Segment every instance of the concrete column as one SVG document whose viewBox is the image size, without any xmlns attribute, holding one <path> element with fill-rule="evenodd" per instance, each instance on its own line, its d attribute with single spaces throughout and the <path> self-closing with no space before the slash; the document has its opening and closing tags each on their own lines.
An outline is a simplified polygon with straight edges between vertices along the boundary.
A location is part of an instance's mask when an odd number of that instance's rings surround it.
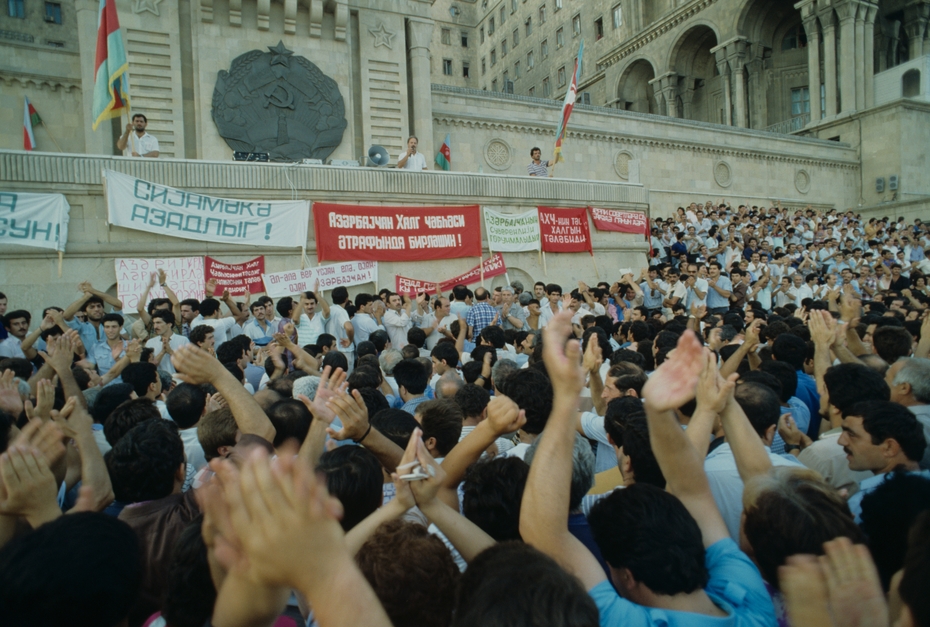
<svg viewBox="0 0 930 627">
<path fill-rule="evenodd" d="M 928 19 L 930 19 L 930 5 L 923 2 L 912 2 L 910 5 L 905 7 L 904 18 L 904 29 L 908 36 L 909 50 L 909 59 L 916 59 L 924 54 L 924 45 L 923 41 L 927 33 Z"/>
<path fill-rule="evenodd" d="M 868 9 L 868 5 L 860 2 L 857 6 L 855 21 L 855 49 L 856 103 L 855 110 L 863 110 L 865 105 L 865 19 Z"/>
<path fill-rule="evenodd" d="M 853 0 L 849 0 L 835 6 L 839 18 L 840 40 L 840 98 L 841 112 L 845 113 L 854 111 L 856 107 L 856 60 L 855 23 L 857 4 Z"/>
<path fill-rule="evenodd" d="M 687 79 L 689 86 L 679 90 L 679 93 L 682 100 L 682 107 L 681 116 L 685 119 L 694 119 L 694 114 L 692 105 L 694 96 L 693 79 Z"/>
<path fill-rule="evenodd" d="M 678 94 L 678 75 L 674 72 L 670 72 L 659 77 L 662 91 L 666 104 L 666 111 L 668 116 L 674 118 L 679 118 L 677 98 Z"/>
<path fill-rule="evenodd" d="M 765 51 L 765 45 L 758 43 L 750 44 L 749 60 L 746 64 L 748 83 L 750 119 L 750 127 L 757 129 L 762 129 L 766 127 L 768 122 L 766 90 L 763 55 Z"/>
<path fill-rule="evenodd" d="M 868 9 L 866 13 L 864 42 L 865 46 L 865 53 L 864 57 L 865 63 L 864 71 L 865 93 L 865 104 L 866 108 L 870 108 L 874 106 L 875 95 L 874 90 L 874 77 L 875 73 L 874 62 L 874 35 L 875 29 L 874 25 L 878 8 L 877 4 L 872 4 Z"/>
<path fill-rule="evenodd" d="M 657 115 L 667 115 L 667 109 L 665 97 L 664 97 L 661 84 L 661 77 L 649 80 L 649 83 L 652 88 L 655 105 L 655 110 Z"/>
<path fill-rule="evenodd" d="M 97 23 L 99 3 L 94 0 L 76 0 L 82 86 L 82 101 L 84 124 L 83 132 L 85 143 L 85 153 L 92 154 L 113 155 L 116 151 L 112 133 L 111 124 L 108 120 L 101 122 L 96 131 L 91 131 L 94 120 L 92 108 L 95 79 L 95 57 L 97 33 Z"/>
<path fill-rule="evenodd" d="M 725 125 L 733 125 L 732 114 L 731 87 L 730 67 L 726 55 L 726 48 L 724 44 L 711 49 L 711 53 L 715 54 L 716 63 L 719 73 L 723 80 L 724 103 L 725 109 Z"/>
<path fill-rule="evenodd" d="M 735 125 L 744 128 L 748 128 L 748 109 L 745 71 L 746 47 L 746 40 L 738 40 L 727 45 L 728 61 L 732 71 L 734 84 L 733 89 L 735 96 Z"/>
<path fill-rule="evenodd" d="M 430 71 L 430 46 L 434 21 L 416 18 L 407 18 L 407 46 L 409 67 L 412 89 L 412 102 L 413 110 L 409 117 L 412 122 L 412 132 L 419 140 L 418 151 L 424 154 L 429 167 L 434 156 L 433 152 L 432 111 Z"/>
<path fill-rule="evenodd" d="M 818 22 L 816 16 L 810 15 L 803 21 L 808 43 L 807 49 L 808 53 L 809 90 L 811 113 L 811 123 L 815 124 L 821 120 L 821 82 L 820 59 L 820 38 Z"/>
<path fill-rule="evenodd" d="M 830 117 L 837 115 L 837 73 L 836 42 L 835 38 L 836 28 L 832 8 L 820 15 L 821 27 L 823 31 L 824 51 L 824 79 L 826 104 L 825 109 L 825 116 Z"/>
</svg>

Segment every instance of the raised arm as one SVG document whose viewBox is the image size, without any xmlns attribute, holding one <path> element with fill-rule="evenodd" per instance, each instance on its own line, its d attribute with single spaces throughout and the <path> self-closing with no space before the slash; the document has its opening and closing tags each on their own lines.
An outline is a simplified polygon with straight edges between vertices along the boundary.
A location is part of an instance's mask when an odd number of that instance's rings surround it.
<svg viewBox="0 0 930 627">
<path fill-rule="evenodd" d="M 153 288 L 157 279 L 157 274 L 154 272 L 150 274 L 150 279 L 139 299 L 136 306 L 136 310 L 142 321 L 146 326 L 150 324 L 151 320 L 147 310 L 147 305 L 150 292 Z"/>
<path fill-rule="evenodd" d="M 568 523 L 573 451 L 575 436 L 574 416 L 584 382 L 580 346 L 577 340 L 564 341 L 571 335 L 572 311 L 566 310 L 553 317 L 544 331 L 544 359 L 554 390 L 553 408 L 531 466 L 523 497 L 520 516 L 520 533 L 525 541 L 550 556 L 569 572 L 579 578 L 583 586 L 589 590 L 605 580 L 605 574 L 596 559 L 581 542 L 569 532 Z"/>
<path fill-rule="evenodd" d="M 262 409 L 243 385 L 212 356 L 192 344 L 187 344 L 174 351 L 171 360 L 181 379 L 185 382 L 197 385 L 211 383 L 223 397 L 231 410 L 236 423 L 241 433 L 257 435 L 269 442 L 273 442 L 276 430 Z"/>
<path fill-rule="evenodd" d="M 327 406 L 339 417 L 343 427 L 338 431 L 328 427 L 327 432 L 333 439 L 340 440 L 352 439 L 356 444 L 361 444 L 375 455 L 383 467 L 390 472 L 395 470 L 403 455 L 403 450 L 396 444 L 382 434 L 370 424 L 367 408 L 358 390 L 353 390 L 351 394 L 345 391 L 337 394 L 327 402 Z"/>
<path fill-rule="evenodd" d="M 667 483 L 667 490 L 680 499 L 700 527 L 705 548 L 730 535 L 714 500 L 703 466 L 704 460 L 690 443 L 672 411 L 694 397 L 700 373 L 706 362 L 700 343 L 691 331 L 686 331 L 680 338 L 676 349 L 652 375 L 643 390 L 651 445 Z"/>
<path fill-rule="evenodd" d="M 88 282 L 84 282 L 79 285 L 79 289 L 94 296 L 101 298 L 105 303 L 111 305 L 114 309 L 119 310 L 123 309 L 123 304 L 121 300 L 106 293 L 95 289 L 89 281 Z"/>
</svg>

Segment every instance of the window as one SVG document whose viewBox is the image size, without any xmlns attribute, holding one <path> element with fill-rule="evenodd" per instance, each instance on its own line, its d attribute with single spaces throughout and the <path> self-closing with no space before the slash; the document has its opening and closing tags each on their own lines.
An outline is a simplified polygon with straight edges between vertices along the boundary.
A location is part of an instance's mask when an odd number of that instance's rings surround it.
<svg viewBox="0 0 930 627">
<path fill-rule="evenodd" d="M 492 49 L 490 55 L 490 63 L 492 67 L 496 64 L 497 60 L 497 56 L 496 49 Z"/>
<path fill-rule="evenodd" d="M 619 4 L 612 8 L 612 24 L 614 29 L 619 28 L 622 24 L 622 6 Z"/>
<path fill-rule="evenodd" d="M 594 21 L 595 39 L 596 41 L 602 39 L 604 35 L 603 17 L 599 17 Z"/>
<path fill-rule="evenodd" d="M 513 40 L 513 46 L 516 47 L 519 43 L 519 30 L 518 28 L 513 30 L 512 34 Z"/>
<path fill-rule="evenodd" d="M 528 95 L 531 97 L 535 97 L 535 87 L 530 87 L 528 91 Z"/>
<path fill-rule="evenodd" d="M 530 36 L 532 32 L 532 22 L 531 18 L 527 18 L 525 22 L 525 34 L 526 36 Z"/>
<path fill-rule="evenodd" d="M 564 46 L 564 33 L 563 28 L 559 28 L 556 32 L 556 43 L 558 49 Z"/>
<path fill-rule="evenodd" d="M 511 0 L 510 6 L 510 10 L 511 14 L 517 11 L 517 0 Z"/>
<path fill-rule="evenodd" d="M 555 0 L 555 11 L 559 11 L 562 7 L 563 5 L 563 0 Z"/>
<path fill-rule="evenodd" d="M 526 62 L 528 70 L 530 70 L 534 68 L 535 64 L 534 53 L 533 51 L 529 51 L 527 54 L 527 60 Z"/>
<path fill-rule="evenodd" d="M 499 22 L 502 27 L 505 22 L 506 18 L 505 10 L 505 7 L 503 5 L 500 7 L 499 14 Z"/>
<path fill-rule="evenodd" d="M 911 98 L 920 96 L 921 88 L 921 72 L 917 69 L 913 69 L 904 73 L 902 77 L 902 95 L 906 98 Z"/>
<path fill-rule="evenodd" d="M 786 51 L 801 48 L 806 48 L 807 44 L 807 38 L 805 32 L 801 26 L 795 26 L 787 31 L 782 42 L 782 51 Z"/>
<path fill-rule="evenodd" d="M 45 2 L 45 21 L 49 23 L 60 24 L 62 23 L 61 8 L 61 3 Z"/>
<path fill-rule="evenodd" d="M 483 77 L 486 73 L 487 66 L 486 63 L 486 59 L 482 56 L 481 63 L 481 73 Z"/>
<path fill-rule="evenodd" d="M 453 72 L 452 65 L 452 59 L 443 59 L 443 75 L 451 76 Z"/>
<path fill-rule="evenodd" d="M 495 22 L 493 17 L 489 19 L 488 26 L 488 34 L 489 36 L 494 34 L 495 30 Z"/>
<path fill-rule="evenodd" d="M 468 47 L 468 34 L 466 31 L 462 31 L 461 34 L 461 45 L 464 49 Z"/>
<path fill-rule="evenodd" d="M 24 0 L 8 0 L 8 12 L 9 16 L 15 18 L 24 19 Z"/>
<path fill-rule="evenodd" d="M 547 77 L 543 79 L 543 97 L 547 98 L 551 96 L 551 91 L 549 78 Z"/>
<path fill-rule="evenodd" d="M 485 39 L 485 31 L 483 25 L 479 30 L 479 35 L 480 43 L 484 43 Z"/>
<path fill-rule="evenodd" d="M 541 43 L 540 46 L 541 58 L 544 59 L 548 58 L 549 50 L 548 40 L 544 39 Z"/>
<path fill-rule="evenodd" d="M 546 11 L 546 5 L 541 5 L 539 8 L 539 21 L 540 25 L 545 23 L 547 18 Z"/>
<path fill-rule="evenodd" d="M 572 36 L 575 37 L 579 36 L 581 32 L 581 21 L 580 14 L 576 14 L 572 19 Z"/>
<path fill-rule="evenodd" d="M 521 76 L 521 68 L 520 61 L 516 61 L 514 64 L 514 78 L 515 80 L 520 78 Z"/>
<path fill-rule="evenodd" d="M 443 28 L 441 31 L 441 43 L 447 45 L 451 44 L 451 33 L 450 29 Z"/>
<path fill-rule="evenodd" d="M 503 83 L 506 87 L 506 85 L 509 81 L 509 71 L 505 70 L 502 75 L 503 81 Z"/>
<path fill-rule="evenodd" d="M 498 91 L 498 83 L 497 79 L 493 79 L 491 85 L 491 91 L 496 92 Z"/>
<path fill-rule="evenodd" d="M 505 39 L 501 41 L 501 56 L 503 57 L 507 55 L 508 51 L 508 43 L 506 39 Z"/>
<path fill-rule="evenodd" d="M 558 83 L 560 87 L 565 85 L 566 81 L 566 77 L 565 66 L 561 66 L 557 71 L 557 75 Z"/>
<path fill-rule="evenodd" d="M 580 99 L 580 103 L 584 105 L 589 105 L 591 104 L 590 93 L 588 92 L 582 92 L 581 95 Z"/>
<path fill-rule="evenodd" d="M 806 86 L 791 90 L 791 113 L 792 117 L 796 117 L 810 113 L 810 101 L 809 88 Z"/>
<path fill-rule="evenodd" d="M 464 62 L 462 63 L 463 73 L 463 78 L 469 78 L 469 64 L 468 62 Z"/>
</svg>

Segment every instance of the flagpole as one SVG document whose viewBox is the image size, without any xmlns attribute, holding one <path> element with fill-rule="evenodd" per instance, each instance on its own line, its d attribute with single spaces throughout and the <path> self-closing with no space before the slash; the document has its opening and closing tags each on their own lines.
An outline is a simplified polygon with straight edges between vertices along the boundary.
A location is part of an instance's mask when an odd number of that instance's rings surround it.
<svg viewBox="0 0 930 627">
<path fill-rule="evenodd" d="M 598 268 L 594 254 L 592 251 L 591 256 L 592 262 L 596 273 L 597 279 L 600 280 L 600 277 Z"/>
<path fill-rule="evenodd" d="M 56 140 L 51 133 L 49 128 L 43 119 L 41 123 L 46 129 L 46 131 L 49 137 L 53 142 L 56 146 L 60 152 L 64 152 Z M 60 272 L 59 275 L 60 278 Z"/>
</svg>

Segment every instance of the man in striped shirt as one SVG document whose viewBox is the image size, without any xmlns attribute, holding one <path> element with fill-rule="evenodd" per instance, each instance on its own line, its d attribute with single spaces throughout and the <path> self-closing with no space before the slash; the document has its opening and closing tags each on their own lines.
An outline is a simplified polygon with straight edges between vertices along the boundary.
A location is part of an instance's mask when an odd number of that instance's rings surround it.
<svg viewBox="0 0 930 627">
<path fill-rule="evenodd" d="M 531 148 L 532 163 L 528 165 L 528 172 L 529 176 L 547 177 L 548 173 L 547 168 L 553 165 L 552 161 L 546 161 L 544 164 L 541 160 L 541 149 L 537 147 Z"/>
</svg>

